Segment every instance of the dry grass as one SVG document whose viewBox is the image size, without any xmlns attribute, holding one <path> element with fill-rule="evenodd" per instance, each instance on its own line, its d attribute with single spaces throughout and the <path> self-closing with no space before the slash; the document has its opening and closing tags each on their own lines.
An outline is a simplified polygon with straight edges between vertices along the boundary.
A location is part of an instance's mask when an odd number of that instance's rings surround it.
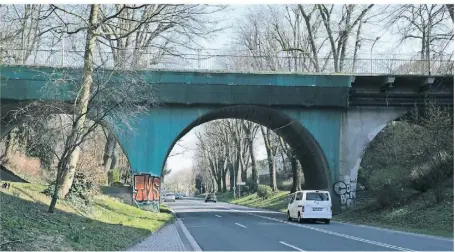
<svg viewBox="0 0 455 252">
<path fill-rule="evenodd" d="M 39 158 L 29 157 L 23 153 L 16 151 L 18 152 L 11 153 L 9 156 L 5 157 L 6 162 L 5 163 L 8 169 L 9 169 L 16 174 L 27 180 L 39 181 L 37 180 L 41 179 L 45 177 L 45 175 L 42 168 L 41 170 L 41 163 Z"/>
<path fill-rule="evenodd" d="M 126 205 L 115 199 L 105 196 L 97 196 L 91 211 L 87 213 L 73 207 L 64 201 L 60 200 L 57 205 L 57 211 L 52 214 L 47 213 L 50 198 L 41 193 L 45 186 L 35 184 L 13 183 L 10 190 L 0 190 L 0 250 L 24 250 L 28 251 L 45 250 L 49 251 L 62 250 L 123 250 L 161 227 L 173 218 L 170 213 L 155 213 L 141 210 L 135 207 Z"/>
</svg>

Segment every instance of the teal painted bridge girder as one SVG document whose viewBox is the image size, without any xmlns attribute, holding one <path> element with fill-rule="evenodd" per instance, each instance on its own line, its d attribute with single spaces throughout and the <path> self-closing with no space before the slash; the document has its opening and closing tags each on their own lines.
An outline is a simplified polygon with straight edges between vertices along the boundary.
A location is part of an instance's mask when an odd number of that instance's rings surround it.
<svg viewBox="0 0 455 252">
<path fill-rule="evenodd" d="M 288 124 L 297 123 L 293 131 L 299 131 L 299 127 L 305 128 L 312 136 L 311 143 L 304 148 L 307 152 L 316 153 L 322 149 L 324 163 L 318 167 L 327 166 L 327 180 L 324 184 L 325 188 L 338 179 L 339 171 L 339 152 L 341 119 L 347 105 L 348 90 L 351 84 L 351 76 L 339 75 L 270 74 L 240 73 L 194 72 L 162 71 L 117 71 L 103 70 L 101 74 L 94 75 L 95 79 L 103 75 L 109 76 L 109 85 L 115 85 L 129 79 L 132 75 L 153 87 L 158 86 L 162 89 L 168 88 L 166 93 L 158 93 L 164 97 L 160 107 L 152 108 L 146 113 L 138 116 L 131 124 L 135 132 L 116 132 L 117 138 L 128 158 L 132 169 L 135 173 L 145 173 L 159 177 L 167 156 L 174 143 L 182 136 L 182 132 L 188 132 L 190 128 L 209 120 L 201 118 L 221 108 L 238 105 L 252 105 L 273 110 L 276 117 L 286 116 Z M 35 67 L 1 67 L 1 101 L 15 102 L 40 100 L 73 102 L 82 74 L 82 69 L 43 68 Z M 256 117 L 255 122 L 278 129 L 287 125 L 272 124 L 269 120 L 274 120 L 271 115 L 263 115 L 261 119 Z M 221 113 L 210 118 L 210 120 L 227 118 L 249 119 L 239 114 L 226 116 Z M 296 136 L 290 133 L 286 136 L 291 140 Z M 260 100 L 260 95 L 267 95 L 267 99 Z M 115 124 L 112 129 L 123 128 Z M 316 170 L 315 166 L 305 169 Z M 42 90 L 53 90 L 53 92 L 46 92 Z M 299 142 L 293 144 L 299 148 Z M 312 177 L 306 177 L 307 182 Z"/>
</svg>

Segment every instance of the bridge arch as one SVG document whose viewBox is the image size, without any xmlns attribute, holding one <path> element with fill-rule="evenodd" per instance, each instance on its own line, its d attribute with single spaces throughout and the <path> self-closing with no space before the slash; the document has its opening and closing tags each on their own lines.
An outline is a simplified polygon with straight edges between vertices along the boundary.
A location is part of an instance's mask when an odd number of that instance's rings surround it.
<svg viewBox="0 0 455 252">
<path fill-rule="evenodd" d="M 330 182 L 331 181 L 328 163 L 324 153 L 316 139 L 313 136 L 300 122 L 279 111 L 272 108 L 259 106 L 247 105 L 235 105 L 212 110 L 200 116 L 184 128 L 177 136 L 169 147 L 166 156 L 167 158 L 177 141 L 185 135 L 192 129 L 197 126 L 207 122 L 219 119 L 241 119 L 251 121 L 269 128 L 284 139 L 296 152 L 299 160 L 304 170 L 305 176 L 305 188 L 312 189 L 331 189 Z M 165 158 L 162 167 L 164 168 Z"/>
<path fill-rule="evenodd" d="M 428 116 L 424 113 L 425 105 L 412 108 L 400 107 L 387 107 L 383 108 L 365 107 L 351 107 L 344 115 L 341 127 L 340 162 L 340 175 L 337 181 L 333 185 L 333 192 L 339 197 L 340 203 L 342 209 L 351 207 L 355 202 L 356 197 L 358 173 L 368 145 L 377 137 L 379 133 L 383 131 L 386 126 L 395 121 L 409 121 L 413 124 L 422 126 L 422 121 L 414 121 L 414 115 L 417 113 L 419 117 L 423 117 Z"/>
</svg>

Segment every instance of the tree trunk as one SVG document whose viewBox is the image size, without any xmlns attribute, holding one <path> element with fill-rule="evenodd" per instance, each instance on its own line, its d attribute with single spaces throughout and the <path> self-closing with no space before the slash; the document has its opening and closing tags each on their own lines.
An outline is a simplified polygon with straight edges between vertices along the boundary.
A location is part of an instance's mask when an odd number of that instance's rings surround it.
<svg viewBox="0 0 455 252">
<path fill-rule="evenodd" d="M 268 159 L 269 166 L 270 180 L 270 187 L 271 187 L 273 191 L 275 191 L 277 190 L 276 173 L 276 166 L 272 159 Z"/>
<path fill-rule="evenodd" d="M 432 35 L 431 33 L 432 23 L 432 18 L 430 13 L 428 13 L 429 17 L 428 22 L 427 36 L 426 41 L 426 65 L 427 65 L 425 70 L 427 70 L 426 74 L 431 75 L 431 65 L 430 48 L 431 46 L 430 39 Z"/>
<path fill-rule="evenodd" d="M 96 33 L 98 17 L 99 5 L 97 4 L 91 5 L 90 18 L 90 23 L 87 30 L 87 34 L 84 58 L 84 74 L 82 83 L 82 87 L 80 99 L 77 104 L 75 116 L 77 119 L 75 123 L 73 123 L 72 132 L 70 136 L 69 144 L 66 148 L 70 148 L 79 142 L 85 125 L 87 112 L 91 88 L 93 81 L 92 77 L 93 73 L 93 53 L 95 48 L 97 37 Z M 73 182 L 76 167 L 80 154 L 80 148 L 78 145 L 69 156 L 69 167 L 64 167 L 63 180 L 61 191 L 62 198 L 66 196 Z"/>
<path fill-rule="evenodd" d="M 60 184 L 61 176 L 63 169 L 64 166 L 66 166 L 66 160 L 60 159 L 57 165 L 57 171 L 55 183 L 54 187 L 54 191 L 52 197 L 52 198 L 48 211 L 49 213 L 53 213 L 55 211 L 55 207 L 58 199 L 60 188 Z"/>
<path fill-rule="evenodd" d="M 452 22 L 454 22 L 454 4 L 446 4 L 446 8 L 448 9 Z"/>
<path fill-rule="evenodd" d="M 15 150 L 16 141 L 17 137 L 18 128 L 13 128 L 7 136 L 6 142 L 5 157 L 7 158 L 13 154 Z"/>
<path fill-rule="evenodd" d="M 219 162 L 217 162 L 217 167 L 215 168 L 219 169 L 217 171 L 218 174 L 217 179 L 217 191 L 221 191 L 222 189 L 222 170 L 219 170 L 220 168 Z"/>
<path fill-rule="evenodd" d="M 250 134 L 248 141 L 250 155 L 252 168 L 252 176 L 253 186 L 252 191 L 256 191 L 259 183 L 259 179 L 258 172 L 255 159 L 253 144 L 252 136 Z"/>
<path fill-rule="evenodd" d="M 242 178 L 243 169 L 243 165 L 242 150 L 240 144 L 241 143 L 238 143 L 237 150 L 237 157 L 236 174 L 236 185 L 239 182 L 243 181 Z"/>
<path fill-rule="evenodd" d="M 244 159 L 242 153 L 240 156 L 241 159 L 240 160 L 241 167 L 240 165 L 240 172 L 241 174 L 240 173 L 241 180 L 242 182 L 246 182 L 247 180 L 247 166 L 244 162 Z"/>
<path fill-rule="evenodd" d="M 313 31 L 312 26 L 310 21 L 310 17 L 306 14 L 301 4 L 298 5 L 298 6 L 302 15 L 304 19 L 307 30 L 312 53 L 312 61 L 314 68 L 315 73 L 319 72 L 319 65 L 317 48 L 315 44 L 315 38 L 313 34 Z"/>
<path fill-rule="evenodd" d="M 227 170 L 225 169 L 223 169 L 222 174 L 222 182 L 223 186 L 222 190 L 223 192 L 227 192 L 227 183 L 226 179 L 227 175 Z"/>
<path fill-rule="evenodd" d="M 231 163 L 229 164 L 230 180 L 230 191 L 232 192 L 233 190 L 235 177 L 234 176 L 235 172 L 234 174 L 235 169 L 234 165 Z"/>
<path fill-rule="evenodd" d="M 274 192 L 275 191 L 277 190 L 276 177 L 276 168 L 274 160 L 274 154 L 273 156 L 274 151 L 272 149 L 270 137 L 270 129 L 264 130 L 264 127 L 261 126 L 261 132 L 263 136 L 265 144 L 269 169 L 270 179 L 270 186 Z"/>
<path fill-rule="evenodd" d="M 78 160 L 79 160 L 80 153 L 81 151 L 79 146 L 77 146 L 74 150 L 69 157 L 69 160 L 68 165 L 64 171 L 64 176 L 63 181 L 62 183 L 59 198 L 64 198 L 68 193 L 71 187 L 73 182 Z"/>
<path fill-rule="evenodd" d="M 301 174 L 299 169 L 298 168 L 297 160 L 295 156 L 296 155 L 293 155 L 290 160 L 293 174 L 293 183 L 291 191 L 291 193 L 301 190 Z"/>
<path fill-rule="evenodd" d="M 107 173 L 112 167 L 113 158 L 116 144 L 116 140 L 114 136 L 111 132 L 109 132 L 105 146 L 104 154 L 103 159 L 104 163 L 103 164 L 104 168 L 104 172 Z"/>
<path fill-rule="evenodd" d="M 267 160 L 269 168 L 270 182 L 270 186 L 274 191 L 277 189 L 276 180 L 276 170 L 275 163 L 272 156 L 271 151 L 270 149 L 266 148 L 267 156 Z"/>
<path fill-rule="evenodd" d="M 359 25 L 357 30 L 355 43 L 353 59 L 351 72 L 354 73 L 356 69 L 356 65 L 358 50 L 359 50 L 361 45 L 360 38 L 361 30 L 363 22 L 359 22 Z"/>
<path fill-rule="evenodd" d="M 286 174 L 287 174 L 288 171 L 287 170 L 286 160 L 284 155 L 284 151 L 286 150 L 282 150 L 281 152 L 280 150 L 280 154 L 282 161 L 283 169 L 283 173 Z"/>
</svg>

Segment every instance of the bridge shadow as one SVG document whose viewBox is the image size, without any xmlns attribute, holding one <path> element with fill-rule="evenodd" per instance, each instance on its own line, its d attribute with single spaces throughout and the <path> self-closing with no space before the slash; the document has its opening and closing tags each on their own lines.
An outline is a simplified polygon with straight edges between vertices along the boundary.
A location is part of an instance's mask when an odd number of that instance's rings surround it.
<svg viewBox="0 0 455 252">
<path fill-rule="evenodd" d="M 93 204 L 96 205 L 106 209 L 117 214 L 122 215 L 129 218 L 136 218 L 143 219 L 154 220 L 154 218 L 147 217 L 134 215 L 132 214 L 127 214 L 123 213 L 112 207 L 106 204 L 97 202 Z M 160 213 L 172 213 L 170 210 L 166 209 L 161 209 L 160 207 Z"/>
<path fill-rule="evenodd" d="M 31 201 L 18 197 L 13 196 L 1 189 L 0 194 L 0 221 L 1 225 L 0 234 L 0 250 L 14 250 L 29 251 L 48 250 L 52 251 L 61 250 L 124 250 L 132 245 L 139 239 L 151 233 L 150 230 L 123 225 L 121 222 L 117 224 L 104 222 L 74 213 L 56 209 L 53 215 L 47 212 L 49 206 L 37 201 Z M 110 222 L 116 222 L 112 218 Z M 116 237 L 122 237 L 118 240 Z M 24 193 L 22 189 L 20 193 Z"/>
</svg>

